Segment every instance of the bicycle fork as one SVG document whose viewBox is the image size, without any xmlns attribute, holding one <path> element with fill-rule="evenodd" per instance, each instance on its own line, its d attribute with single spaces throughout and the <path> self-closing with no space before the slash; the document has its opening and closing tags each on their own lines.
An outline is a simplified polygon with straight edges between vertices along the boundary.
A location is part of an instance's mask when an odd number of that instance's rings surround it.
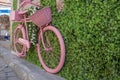
<svg viewBox="0 0 120 80">
<path fill-rule="evenodd" d="M 18 39 L 18 40 L 20 44 L 25 45 L 27 48 L 28 50 L 30 48 L 30 44 L 28 40 L 21 38 Z"/>
</svg>

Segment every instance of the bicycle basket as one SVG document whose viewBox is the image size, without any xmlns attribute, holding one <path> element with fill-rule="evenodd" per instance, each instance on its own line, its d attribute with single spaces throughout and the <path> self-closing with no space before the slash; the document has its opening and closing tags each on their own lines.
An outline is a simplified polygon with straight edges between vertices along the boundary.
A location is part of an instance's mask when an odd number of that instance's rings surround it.
<svg viewBox="0 0 120 80">
<path fill-rule="evenodd" d="M 19 15 L 18 12 L 20 11 L 13 11 L 10 13 L 11 17 L 10 15 L 10 20 L 15 21 L 19 21 L 24 18 L 22 17 L 24 16 Z"/>
<path fill-rule="evenodd" d="M 50 7 L 47 7 L 43 8 L 40 10 L 36 12 L 29 17 L 33 23 L 37 25 L 39 27 L 43 26 L 51 22 L 52 18 L 51 14 L 51 10 Z"/>
</svg>

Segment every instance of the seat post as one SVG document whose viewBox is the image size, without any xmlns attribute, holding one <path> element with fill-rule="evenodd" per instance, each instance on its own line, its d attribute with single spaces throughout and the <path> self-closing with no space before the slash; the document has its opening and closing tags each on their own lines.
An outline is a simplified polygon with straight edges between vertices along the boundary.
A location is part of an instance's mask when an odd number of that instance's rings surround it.
<svg viewBox="0 0 120 80">
<path fill-rule="evenodd" d="M 27 21 L 26 14 L 22 15 L 24 16 L 24 22 L 26 31 L 26 35 L 28 41 L 29 40 L 28 33 Z"/>
</svg>

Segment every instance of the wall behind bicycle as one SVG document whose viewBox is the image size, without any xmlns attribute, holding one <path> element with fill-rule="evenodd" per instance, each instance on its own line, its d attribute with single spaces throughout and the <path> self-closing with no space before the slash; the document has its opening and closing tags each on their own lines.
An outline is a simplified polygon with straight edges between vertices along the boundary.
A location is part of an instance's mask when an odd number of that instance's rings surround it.
<svg viewBox="0 0 120 80">
<path fill-rule="evenodd" d="M 118 0 L 106 0 L 102 1 L 98 0 L 72 0 L 65 0 L 65 4 L 63 10 L 59 13 L 57 13 L 55 0 L 42 0 L 41 3 L 44 6 L 51 6 L 52 10 L 53 22 L 51 23 L 60 30 L 63 36 L 66 46 L 66 58 L 65 65 L 62 70 L 58 75 L 62 76 L 63 77 L 67 79 L 65 80 L 100 80 L 98 79 L 105 80 L 119 80 L 120 78 L 120 62 L 119 64 L 120 58 L 120 9 L 120 1 Z M 33 53 L 27 55 L 27 59 L 35 64 L 39 65 L 39 61 L 34 57 L 38 57 L 36 51 L 35 54 Z"/>
</svg>

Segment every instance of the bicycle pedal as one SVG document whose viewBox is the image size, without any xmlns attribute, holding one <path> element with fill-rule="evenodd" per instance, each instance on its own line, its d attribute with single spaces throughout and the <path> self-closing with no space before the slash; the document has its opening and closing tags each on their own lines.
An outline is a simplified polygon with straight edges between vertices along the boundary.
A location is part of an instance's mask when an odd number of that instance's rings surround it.
<svg viewBox="0 0 120 80">
<path fill-rule="evenodd" d="M 18 41 L 21 42 L 19 43 L 24 45 L 28 48 L 30 48 L 30 42 L 29 41 L 25 39 L 19 38 Z"/>
</svg>

